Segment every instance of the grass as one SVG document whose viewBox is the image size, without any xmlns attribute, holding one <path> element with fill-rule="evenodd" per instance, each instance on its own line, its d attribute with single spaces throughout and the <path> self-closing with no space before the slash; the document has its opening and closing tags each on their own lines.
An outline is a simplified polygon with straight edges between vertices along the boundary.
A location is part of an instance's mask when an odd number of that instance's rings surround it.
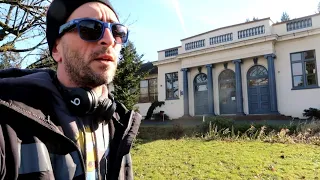
<svg viewBox="0 0 320 180">
<path fill-rule="evenodd" d="M 185 139 L 175 140 L 140 141 L 136 142 L 131 152 L 133 157 L 135 179 L 182 179 L 186 180 L 215 179 L 306 179 L 320 179 L 320 150 L 319 146 L 303 144 L 289 144 L 267 143 L 256 141 L 206 141 L 199 139 Z"/>
</svg>

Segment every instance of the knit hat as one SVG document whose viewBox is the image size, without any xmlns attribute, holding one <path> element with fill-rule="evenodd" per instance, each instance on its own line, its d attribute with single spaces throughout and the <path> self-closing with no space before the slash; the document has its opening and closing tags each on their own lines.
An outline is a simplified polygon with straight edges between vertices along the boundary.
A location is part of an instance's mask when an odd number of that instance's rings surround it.
<svg viewBox="0 0 320 180">
<path fill-rule="evenodd" d="M 104 4 L 110 8 L 116 15 L 117 19 L 118 18 L 117 14 L 109 1 L 110 0 L 53 0 L 53 1 L 50 6 L 47 13 L 46 30 L 46 35 L 50 53 L 51 56 L 52 54 L 52 50 L 56 40 L 58 38 L 59 34 L 59 29 L 62 24 L 66 23 L 66 22 L 69 17 L 73 12 L 75 10 L 82 5 L 89 2 L 100 2 Z"/>
</svg>

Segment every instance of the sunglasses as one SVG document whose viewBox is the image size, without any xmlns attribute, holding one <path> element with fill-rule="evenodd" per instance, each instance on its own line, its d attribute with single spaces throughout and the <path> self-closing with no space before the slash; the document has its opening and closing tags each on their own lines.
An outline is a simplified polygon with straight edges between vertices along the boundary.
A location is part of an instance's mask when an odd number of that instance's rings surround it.
<svg viewBox="0 0 320 180">
<path fill-rule="evenodd" d="M 60 37 L 65 33 L 77 28 L 78 33 L 81 38 L 82 39 L 89 42 L 93 42 L 101 40 L 105 32 L 105 29 L 108 28 L 111 32 L 112 35 L 114 39 L 117 44 L 123 44 L 127 43 L 128 39 L 128 36 L 129 32 L 127 27 L 119 23 L 110 23 L 101 21 L 96 19 L 88 18 L 83 18 L 79 19 L 74 19 L 60 26 L 59 31 L 59 35 Z"/>
</svg>

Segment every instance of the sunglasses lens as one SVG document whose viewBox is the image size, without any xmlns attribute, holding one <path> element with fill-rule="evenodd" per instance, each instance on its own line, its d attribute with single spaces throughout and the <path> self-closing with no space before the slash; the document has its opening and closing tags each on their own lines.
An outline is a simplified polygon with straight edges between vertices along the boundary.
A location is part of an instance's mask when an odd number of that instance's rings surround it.
<svg viewBox="0 0 320 180">
<path fill-rule="evenodd" d="M 127 27 L 123 26 L 125 25 L 118 24 L 114 24 L 111 29 L 112 29 L 112 33 L 116 42 L 120 44 L 125 43 L 127 42 L 128 38 L 128 31 Z"/>
<path fill-rule="evenodd" d="M 82 39 L 91 41 L 98 40 L 102 34 L 103 29 L 103 25 L 100 23 L 96 21 L 90 20 L 84 20 L 79 23 L 79 32 L 80 36 Z"/>
</svg>

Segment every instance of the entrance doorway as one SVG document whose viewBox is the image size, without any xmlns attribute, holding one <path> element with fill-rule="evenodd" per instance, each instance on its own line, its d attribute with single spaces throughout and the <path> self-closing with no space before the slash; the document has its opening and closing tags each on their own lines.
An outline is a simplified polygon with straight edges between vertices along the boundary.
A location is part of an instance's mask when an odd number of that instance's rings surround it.
<svg viewBox="0 0 320 180">
<path fill-rule="evenodd" d="M 230 70 L 231 69 L 227 69 L 223 71 L 222 71 L 219 76 L 219 100 L 220 114 L 236 114 L 236 86 L 235 75 L 234 71 Z"/>
<path fill-rule="evenodd" d="M 252 114 L 265 114 L 270 113 L 270 100 L 269 95 L 270 97 L 269 91 L 268 76 L 268 72 L 266 68 L 260 65 L 258 65 L 251 67 L 248 71 L 247 75 L 248 89 L 248 97 L 249 113 Z"/>
<path fill-rule="evenodd" d="M 203 73 L 199 73 L 194 79 L 194 97 L 195 111 L 195 115 L 201 115 L 208 114 L 208 94 L 207 79 L 207 75 Z"/>
</svg>

